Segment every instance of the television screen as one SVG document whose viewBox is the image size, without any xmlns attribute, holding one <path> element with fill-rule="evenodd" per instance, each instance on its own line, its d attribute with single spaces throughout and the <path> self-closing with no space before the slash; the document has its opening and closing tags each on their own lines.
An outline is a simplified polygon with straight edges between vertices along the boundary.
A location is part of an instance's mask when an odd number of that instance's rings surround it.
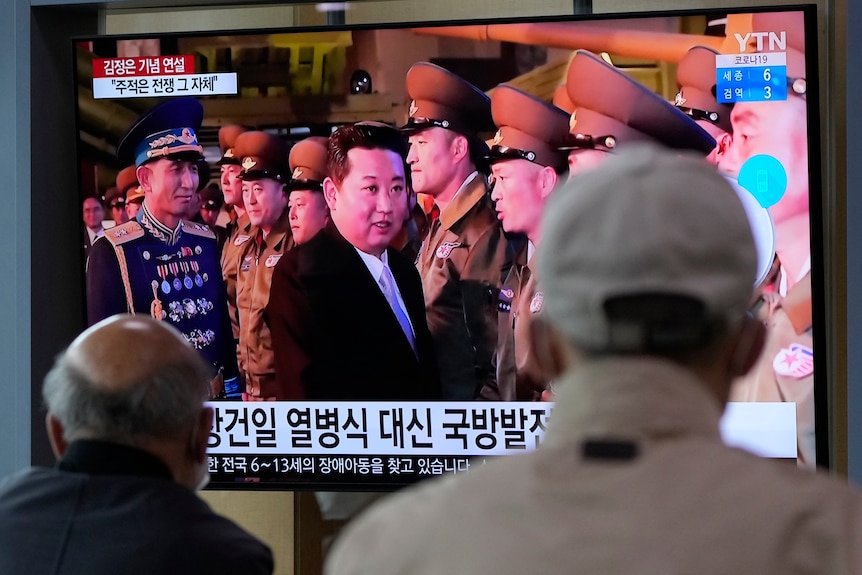
<svg viewBox="0 0 862 575">
<path fill-rule="evenodd" d="M 552 383 L 534 368 L 523 344 L 523 326 L 542 309 L 543 295 L 529 268 L 542 200 L 509 209 L 499 162 L 515 157 L 553 168 L 557 186 L 634 142 L 647 141 L 703 157 L 734 186 L 748 214 L 758 249 L 757 298 L 750 310 L 770 327 L 766 350 L 753 372 L 736 383 L 721 426 L 725 441 L 767 457 L 792 460 L 805 467 L 826 463 L 825 380 L 812 350 L 821 344 L 822 297 L 815 8 L 796 7 L 789 11 L 685 12 L 368 26 L 95 37 L 75 39 L 83 247 L 89 323 L 118 312 L 143 313 L 174 324 L 213 366 L 212 405 L 216 414 L 210 440 L 211 485 L 218 487 L 388 489 L 437 475 L 467 472 L 487 458 L 523 452 L 538 446 L 553 408 Z"/>
</svg>

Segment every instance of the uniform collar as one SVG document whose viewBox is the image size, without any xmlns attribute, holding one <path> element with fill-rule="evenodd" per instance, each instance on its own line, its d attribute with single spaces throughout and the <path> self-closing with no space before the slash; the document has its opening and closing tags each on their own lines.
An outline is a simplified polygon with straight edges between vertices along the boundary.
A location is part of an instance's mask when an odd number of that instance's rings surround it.
<svg viewBox="0 0 862 575">
<path fill-rule="evenodd" d="M 177 243 L 182 233 L 183 220 L 179 221 L 175 229 L 172 229 L 160 222 L 148 209 L 146 200 L 145 200 L 140 211 L 138 212 L 137 219 L 140 224 L 155 237 L 169 245 L 173 245 Z"/>
<path fill-rule="evenodd" d="M 447 230 L 456 223 L 486 195 L 487 190 L 484 180 L 478 172 L 475 171 L 465 179 L 465 181 L 456 193 L 453 199 L 440 214 L 440 225 Z"/>
<path fill-rule="evenodd" d="M 556 382 L 557 400 L 552 412 L 544 444 L 549 446 L 558 445 L 591 438 L 614 438 L 635 440 L 668 438 L 676 436 L 697 435 L 720 440 L 719 426 L 722 410 L 717 401 L 693 373 L 669 361 L 656 358 L 615 356 L 601 359 L 584 361 Z"/>
</svg>

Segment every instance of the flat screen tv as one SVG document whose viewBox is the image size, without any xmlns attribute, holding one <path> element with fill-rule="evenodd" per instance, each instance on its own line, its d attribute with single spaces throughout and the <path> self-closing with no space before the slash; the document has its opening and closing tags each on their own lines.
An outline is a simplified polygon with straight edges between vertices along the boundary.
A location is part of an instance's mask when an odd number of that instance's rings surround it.
<svg viewBox="0 0 862 575">
<path fill-rule="evenodd" d="M 673 108 L 674 119 L 697 123 L 715 146 L 700 153 L 732 182 L 747 208 L 758 243 L 758 300 L 751 309 L 770 325 L 771 338 L 756 375 L 738 383 L 721 426 L 726 441 L 767 457 L 791 460 L 804 467 L 828 464 L 824 363 L 813 359 L 824 343 L 818 87 L 815 6 L 715 10 L 422 23 L 158 34 L 141 37 L 101 36 L 75 39 L 80 200 L 100 203 L 109 192 L 133 205 L 138 183 L 110 192 L 126 163 L 116 158 L 119 138 L 145 111 L 171 98 L 194 97 L 203 105 L 203 120 L 196 136 L 208 166 L 200 166 L 201 184 L 219 185 L 220 129 L 231 124 L 269 133 L 288 147 L 310 136 L 327 137 L 341 125 L 367 120 L 403 127 L 414 104 L 405 88 L 405 75 L 416 62 L 430 62 L 459 76 L 487 94 L 504 82 L 563 109 L 575 119 L 579 109 L 605 97 L 599 84 L 585 97 L 564 88 L 574 59 L 595 56 Z M 435 475 L 467 472 L 486 458 L 525 452 L 540 443 L 553 402 L 458 400 L 437 401 L 339 401 L 281 400 L 269 402 L 212 401 L 217 414 L 210 441 L 211 485 L 219 488 L 324 489 L 392 489 Z M 164 290 L 164 313 L 182 314 L 184 286 L 198 284 L 194 250 L 179 251 L 174 262 L 153 268 L 155 286 L 177 284 L 172 301 Z M 604 110 L 622 123 L 649 122 L 630 109 Z M 111 207 L 104 203 L 103 234 L 112 232 Z M 149 253 L 133 252 L 127 265 L 140 265 Z M 217 225 L 224 225 L 230 214 L 222 207 Z M 480 135 L 493 146 L 494 128 Z M 420 195 L 417 205 L 430 208 Z"/>
</svg>

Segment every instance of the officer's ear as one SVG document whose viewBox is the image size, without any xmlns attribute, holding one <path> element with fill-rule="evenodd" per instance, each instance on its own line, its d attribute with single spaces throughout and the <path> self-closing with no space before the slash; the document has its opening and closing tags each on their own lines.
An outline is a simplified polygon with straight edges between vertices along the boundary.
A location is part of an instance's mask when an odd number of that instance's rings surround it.
<svg viewBox="0 0 862 575">
<path fill-rule="evenodd" d="M 559 176 L 554 167 L 544 166 L 541 171 L 540 177 L 541 189 L 541 195 L 542 199 L 546 199 L 551 194 L 558 184 Z"/>
<path fill-rule="evenodd" d="M 542 317 L 538 316 L 533 318 L 529 325 L 529 338 L 530 352 L 534 357 L 544 379 L 549 380 L 558 378 L 566 369 L 570 362 L 570 353 L 565 338 Z"/>
<path fill-rule="evenodd" d="M 469 158 L 470 152 L 469 147 L 470 149 L 468 138 L 460 134 L 456 134 L 451 143 L 451 148 L 454 162 L 458 162 L 465 158 Z"/>
<path fill-rule="evenodd" d="M 150 168 L 146 165 L 141 165 L 136 168 L 136 176 L 141 187 L 145 192 L 152 189 L 151 180 L 152 172 Z"/>
</svg>

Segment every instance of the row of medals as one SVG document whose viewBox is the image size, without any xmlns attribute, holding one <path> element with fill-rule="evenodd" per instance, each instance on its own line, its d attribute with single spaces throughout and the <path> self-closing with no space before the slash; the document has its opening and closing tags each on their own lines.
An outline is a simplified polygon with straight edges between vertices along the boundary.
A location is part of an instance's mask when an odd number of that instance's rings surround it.
<svg viewBox="0 0 862 575">
<path fill-rule="evenodd" d="M 202 287 L 209 278 L 207 273 L 199 274 L 200 267 L 198 261 L 188 261 L 163 264 L 157 265 L 157 272 L 162 280 L 160 284 L 157 279 L 152 281 L 153 289 L 160 288 L 163 293 L 167 295 L 173 290 L 179 291 L 184 288 L 190 290 L 195 286 Z M 175 276 L 172 282 L 168 281 L 169 274 Z M 184 277 L 179 276 L 181 271 L 184 275 Z"/>
</svg>

